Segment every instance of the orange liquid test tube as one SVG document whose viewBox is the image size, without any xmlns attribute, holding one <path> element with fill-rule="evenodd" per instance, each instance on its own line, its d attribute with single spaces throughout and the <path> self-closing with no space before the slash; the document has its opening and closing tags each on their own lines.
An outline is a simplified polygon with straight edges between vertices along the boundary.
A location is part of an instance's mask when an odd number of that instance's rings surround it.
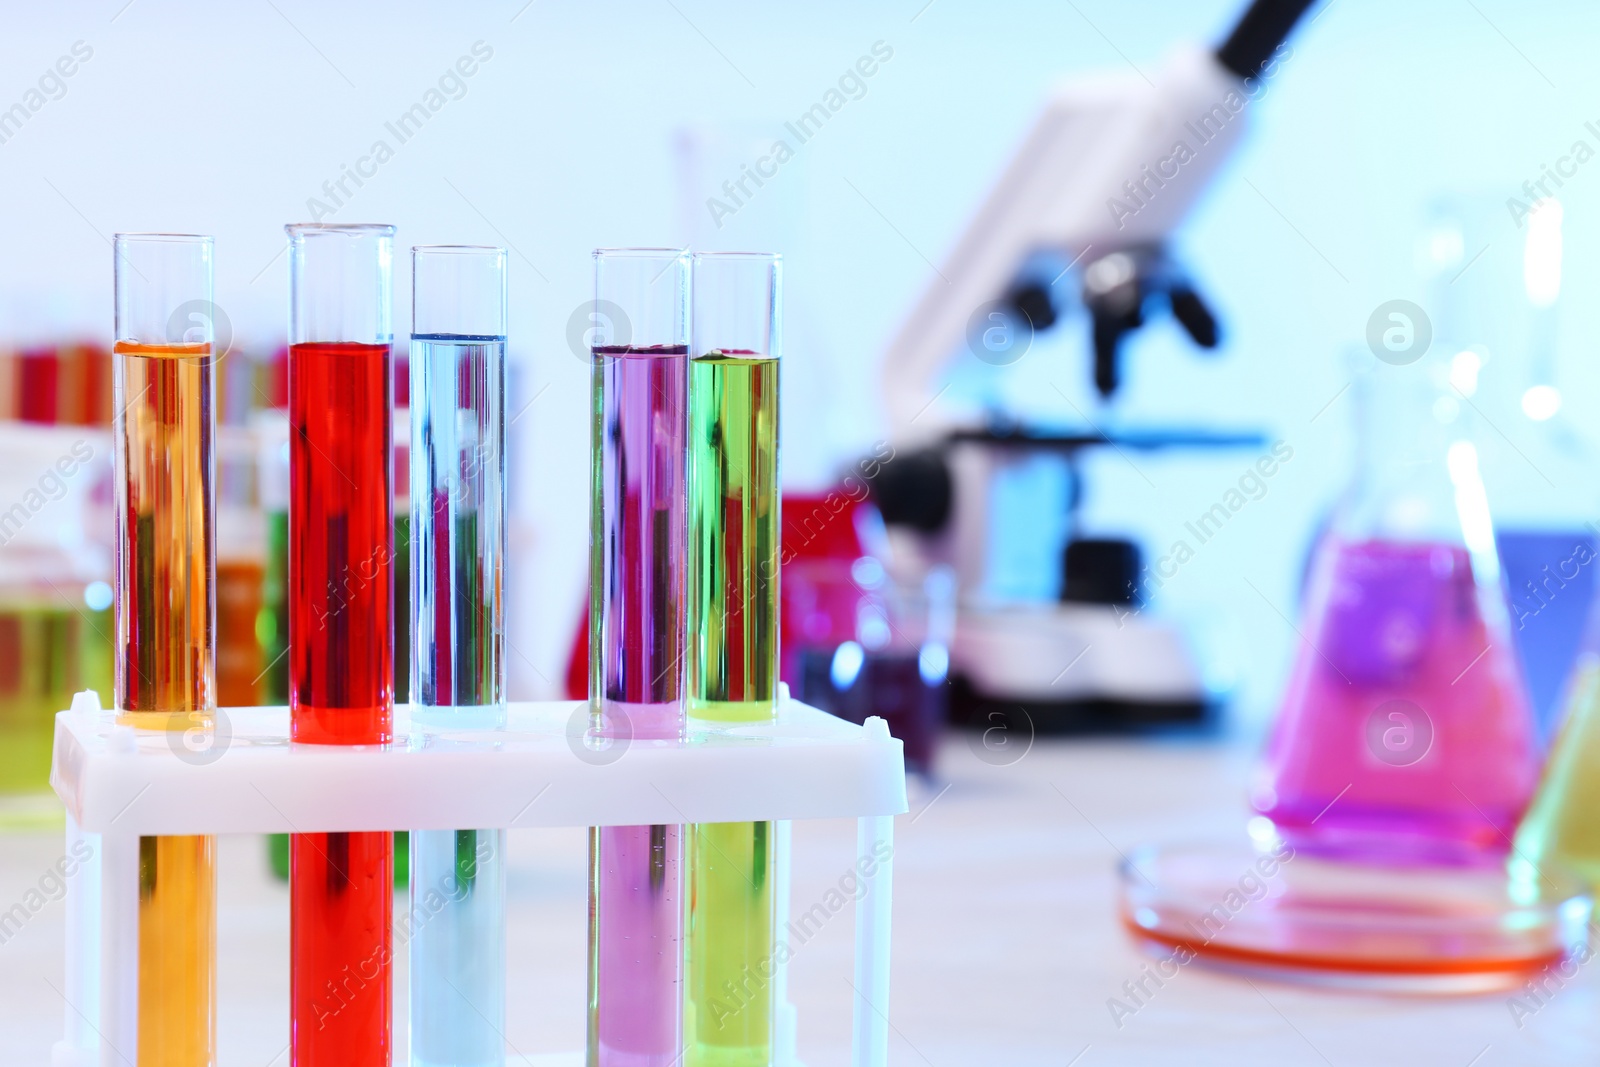
<svg viewBox="0 0 1600 1067">
<path fill-rule="evenodd" d="M 116 472 L 115 703 L 121 724 L 167 731 L 180 755 L 198 751 L 189 741 L 212 727 L 215 709 L 214 361 L 211 320 L 212 238 L 189 235 L 119 234 L 115 241 L 116 318 L 114 435 Z M 209 835 L 140 838 L 137 1014 L 139 1067 L 202 1067 L 215 1061 L 215 842 Z"/>
</svg>

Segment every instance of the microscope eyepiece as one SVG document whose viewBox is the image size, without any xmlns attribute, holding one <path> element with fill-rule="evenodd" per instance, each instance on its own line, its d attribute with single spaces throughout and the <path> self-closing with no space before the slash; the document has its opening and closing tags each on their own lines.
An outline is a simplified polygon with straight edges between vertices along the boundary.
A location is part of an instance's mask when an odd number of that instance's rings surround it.
<svg viewBox="0 0 1600 1067">
<path fill-rule="evenodd" d="M 1256 77 L 1288 35 L 1302 14 L 1311 6 L 1312 0 L 1255 0 L 1240 19 L 1226 41 L 1217 49 L 1216 57 L 1220 65 L 1241 79 Z"/>
</svg>

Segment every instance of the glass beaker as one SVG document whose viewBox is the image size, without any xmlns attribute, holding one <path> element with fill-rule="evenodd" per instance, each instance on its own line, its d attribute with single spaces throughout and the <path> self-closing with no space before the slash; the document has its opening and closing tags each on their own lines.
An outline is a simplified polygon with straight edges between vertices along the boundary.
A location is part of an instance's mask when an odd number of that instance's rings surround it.
<svg viewBox="0 0 1600 1067">
<path fill-rule="evenodd" d="M 1354 481 L 1315 555 L 1305 596 L 1300 649 L 1252 797 L 1254 806 L 1294 848 L 1379 862 L 1465 863 L 1502 857 L 1534 785 L 1538 763 L 1533 724 L 1509 633 L 1499 561 L 1476 452 L 1465 426 L 1470 409 L 1459 389 L 1473 355 L 1465 353 L 1398 365 L 1375 365 L 1357 374 L 1358 452 Z"/>
<path fill-rule="evenodd" d="M 839 623 L 832 633 L 808 633 L 796 626 L 802 635 L 793 689 L 800 700 L 859 725 L 872 715 L 885 719 L 892 735 L 902 741 L 907 773 L 932 776 L 939 735 L 947 716 L 949 651 L 954 632 L 954 574 L 946 564 L 933 566 L 920 588 L 898 585 L 875 556 L 863 555 L 852 561 L 817 559 L 794 563 L 785 569 L 785 581 L 794 587 L 791 600 L 802 624 L 817 620 L 827 626 L 832 614 Z"/>
</svg>

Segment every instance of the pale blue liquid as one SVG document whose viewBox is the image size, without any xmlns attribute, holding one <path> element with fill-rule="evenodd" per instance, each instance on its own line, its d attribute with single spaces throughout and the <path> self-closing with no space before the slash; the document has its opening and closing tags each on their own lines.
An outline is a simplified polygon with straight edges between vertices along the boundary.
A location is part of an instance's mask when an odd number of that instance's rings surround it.
<svg viewBox="0 0 1600 1067">
<path fill-rule="evenodd" d="M 506 532 L 504 338 L 414 334 L 411 346 L 411 449 L 410 453 L 412 654 L 410 688 L 413 721 L 430 731 L 497 728 L 505 723 L 503 591 Z M 474 1067 L 504 1064 L 505 997 L 504 830 L 415 831 L 411 835 L 411 911 L 401 933 L 409 932 L 411 1063 L 417 1067 Z"/>
<path fill-rule="evenodd" d="M 410 1054 L 413 1067 L 476 1067 L 505 1064 L 505 1003 L 504 830 L 411 832 L 410 997 Z"/>
</svg>

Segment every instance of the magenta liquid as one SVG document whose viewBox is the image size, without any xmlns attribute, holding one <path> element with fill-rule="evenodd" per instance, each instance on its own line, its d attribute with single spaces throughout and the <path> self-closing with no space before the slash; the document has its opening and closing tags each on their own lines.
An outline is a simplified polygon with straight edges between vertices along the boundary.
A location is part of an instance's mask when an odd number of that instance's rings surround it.
<svg viewBox="0 0 1600 1067">
<path fill-rule="evenodd" d="M 644 348 L 610 347 L 594 349 L 592 458 L 590 692 L 596 714 L 595 733 L 625 739 L 679 738 L 684 730 L 684 650 L 686 619 L 687 346 L 675 345 Z M 589 1063 L 603 1067 L 673 1067 L 681 1058 L 682 906 L 682 834 L 679 826 L 600 827 L 591 834 Z"/>
<path fill-rule="evenodd" d="M 1480 595 L 1466 550 L 1455 545 L 1374 541 L 1329 544 L 1322 549 L 1309 593 L 1303 641 L 1253 800 L 1294 847 L 1391 861 L 1466 862 L 1503 855 L 1536 781 L 1537 762 L 1532 723 L 1508 637 L 1484 619 Z"/>
<path fill-rule="evenodd" d="M 649 348 L 606 347 L 594 349 L 593 536 L 601 540 L 591 548 L 591 696 L 597 696 L 602 721 L 596 727 L 609 736 L 673 739 L 682 735 L 684 720 L 684 648 L 686 617 L 687 346 L 658 346 Z"/>
<path fill-rule="evenodd" d="M 594 953 L 599 976 L 591 1020 L 600 1063 L 609 1067 L 673 1067 L 680 1059 L 682 927 L 681 870 L 682 838 L 679 826 L 599 827 L 593 877 L 598 885 L 598 938 Z"/>
</svg>

